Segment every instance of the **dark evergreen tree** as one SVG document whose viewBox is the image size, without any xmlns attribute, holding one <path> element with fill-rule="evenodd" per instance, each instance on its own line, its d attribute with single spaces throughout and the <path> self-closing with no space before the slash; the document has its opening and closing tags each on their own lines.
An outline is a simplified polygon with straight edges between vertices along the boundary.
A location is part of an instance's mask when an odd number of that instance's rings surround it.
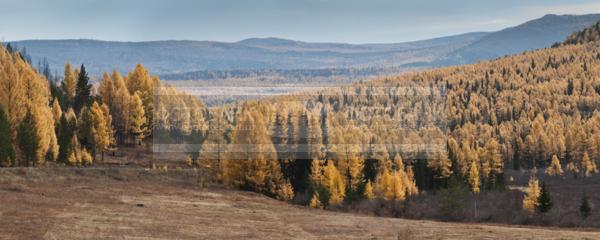
<svg viewBox="0 0 600 240">
<path fill-rule="evenodd" d="M 67 110 L 69 105 L 69 104 L 65 102 L 65 95 L 62 88 L 59 84 L 57 84 L 54 82 L 50 82 L 49 85 L 50 89 L 50 93 L 53 99 L 57 99 L 61 108 L 62 109 Z"/>
<path fill-rule="evenodd" d="M 294 154 L 296 150 L 296 145 L 297 141 L 296 134 L 296 125 L 294 121 L 294 115 L 292 112 L 288 113 L 287 122 L 287 132 L 285 141 L 286 143 L 286 155 L 284 156 L 279 156 L 290 160 L 291 160 L 295 157 Z"/>
<path fill-rule="evenodd" d="M 286 145 L 286 134 L 285 123 L 283 118 L 279 112 L 277 112 L 275 118 L 275 123 L 274 121 L 272 140 L 273 144 L 274 144 L 278 154 L 279 159 L 283 159 L 286 154 L 285 143 Z"/>
<path fill-rule="evenodd" d="M 278 112 L 276 115 L 274 124 L 273 129 L 272 141 L 274 145 L 277 152 L 278 159 L 283 176 L 286 180 L 292 178 L 288 171 L 287 163 L 289 159 L 285 158 L 288 156 L 287 141 L 287 134 L 286 123 L 282 115 Z"/>
<path fill-rule="evenodd" d="M 365 160 L 363 170 L 363 174 L 365 177 L 365 181 L 375 182 L 375 180 L 377 176 L 377 171 L 378 167 L 376 158 L 374 160 L 375 150 L 372 146 L 373 144 L 377 144 L 373 137 L 370 141 L 370 146 L 368 149 L 367 157 Z"/>
<path fill-rule="evenodd" d="M 442 217 L 446 219 L 453 220 L 457 220 L 462 217 L 467 206 L 469 190 L 465 183 L 455 176 L 452 176 L 447 183 L 448 187 L 439 191 L 438 214 Z"/>
<path fill-rule="evenodd" d="M 77 132 L 80 145 L 92 153 L 95 153 L 94 145 L 95 145 L 94 137 L 93 132 L 93 117 L 88 107 L 84 107 L 81 111 L 77 125 Z"/>
<path fill-rule="evenodd" d="M 69 155 L 71 154 L 73 150 L 71 145 L 71 141 L 73 137 L 75 127 L 73 127 L 74 123 L 70 123 L 64 113 L 60 119 L 58 124 L 57 133 L 57 140 L 60 147 L 59 150 L 58 161 L 67 164 L 69 163 L 68 160 Z"/>
<path fill-rule="evenodd" d="M 514 148 L 513 159 L 512 164 L 513 162 L 513 169 L 517 171 L 519 171 L 521 166 L 520 159 L 520 148 L 521 146 L 520 141 L 515 141 Z"/>
<path fill-rule="evenodd" d="M 11 165 L 15 160 L 15 155 L 14 150 L 12 144 L 12 133 L 10 128 L 10 124 L 6 115 L 2 107 L 0 105 L 0 167 L 7 167 Z"/>
<path fill-rule="evenodd" d="M 14 52 L 14 48 L 12 47 L 11 43 L 7 43 L 6 48 L 7 52 L 12 53 Z"/>
<path fill-rule="evenodd" d="M 297 142 L 295 159 L 291 163 L 291 168 L 293 172 L 292 184 L 293 188 L 300 192 L 306 191 L 309 185 L 309 178 L 310 170 L 312 163 L 312 159 L 310 159 L 310 149 L 308 148 L 309 140 L 308 117 L 305 111 L 298 119 Z"/>
<path fill-rule="evenodd" d="M 543 213 L 549 212 L 552 207 L 553 207 L 553 203 L 551 199 L 549 191 L 545 183 L 543 181 L 541 184 L 541 190 L 540 194 L 538 198 L 538 204 L 537 208 L 538 212 Z"/>
<path fill-rule="evenodd" d="M 17 135 L 18 145 L 21 152 L 21 157 L 25 162 L 21 162 L 20 165 L 35 166 L 37 161 L 37 151 L 39 147 L 39 137 L 37 134 L 37 129 L 34 117 L 29 108 L 24 118 L 19 126 Z"/>
<path fill-rule="evenodd" d="M 433 182 L 435 174 L 431 168 L 427 167 L 427 156 L 425 152 L 419 152 L 417 157 L 414 161 L 414 175 L 416 184 L 419 189 L 431 189 L 434 187 Z"/>
<path fill-rule="evenodd" d="M 328 144 L 329 146 L 329 126 L 328 113 L 329 109 L 327 107 L 323 107 L 321 111 L 320 118 L 321 127 L 322 135 L 322 142 L 326 149 L 325 152 L 325 159 L 329 159 L 330 155 L 329 150 Z"/>
<path fill-rule="evenodd" d="M 296 159 L 303 159 L 305 160 L 310 159 L 310 150 L 309 146 L 308 146 L 310 142 L 309 139 L 309 121 L 308 116 L 306 112 L 303 112 L 301 116 L 299 117 L 298 122 L 298 139 L 297 154 Z"/>
<path fill-rule="evenodd" d="M 188 144 L 186 145 L 188 149 L 186 149 L 188 154 L 191 158 L 194 164 L 196 164 L 198 160 L 199 153 L 202 145 L 206 137 L 202 131 L 195 129 L 193 130 L 192 130 L 188 136 L 186 136 Z"/>
<path fill-rule="evenodd" d="M 88 107 L 92 104 L 91 89 L 92 85 L 89 82 L 89 78 L 84 65 L 81 66 L 77 81 L 75 95 L 73 105 L 76 112 L 78 112 L 84 107 Z"/>
<path fill-rule="evenodd" d="M 580 204 L 579 211 L 581 216 L 585 219 L 590 216 L 591 212 L 591 207 L 589 203 L 589 197 L 588 197 L 584 195 L 582 199 L 581 206 Z"/>
</svg>

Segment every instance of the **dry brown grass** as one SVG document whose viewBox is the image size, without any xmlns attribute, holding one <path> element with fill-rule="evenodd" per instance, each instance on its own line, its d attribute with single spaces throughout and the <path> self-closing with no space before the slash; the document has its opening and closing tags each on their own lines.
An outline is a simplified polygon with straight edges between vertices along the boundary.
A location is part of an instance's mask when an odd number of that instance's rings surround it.
<svg viewBox="0 0 600 240">
<path fill-rule="evenodd" d="M 0 227 L 0 239 L 600 239 L 600 232 L 565 229 L 530 228 L 493 225 L 450 223 L 364 216 L 337 212 L 310 209 L 277 201 L 254 193 L 213 188 L 203 188 L 198 186 L 197 172 L 191 170 L 97 169 L 0 169 Z"/>
</svg>

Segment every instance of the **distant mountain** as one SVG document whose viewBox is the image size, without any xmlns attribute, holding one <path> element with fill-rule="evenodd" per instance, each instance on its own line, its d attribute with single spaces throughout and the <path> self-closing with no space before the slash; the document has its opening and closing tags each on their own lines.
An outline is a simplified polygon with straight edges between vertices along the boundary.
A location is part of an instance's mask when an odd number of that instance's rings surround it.
<svg viewBox="0 0 600 240">
<path fill-rule="evenodd" d="M 569 35 L 592 25 L 600 20 L 600 14 L 578 15 L 557 15 L 549 14 L 537 19 L 522 24 L 515 27 L 507 28 L 497 32 L 491 33 L 472 43 L 464 47 L 453 52 L 444 58 L 436 62 L 440 65 L 453 65 L 471 63 L 480 60 L 492 59 L 506 55 L 514 54 L 530 50 L 552 46 L 554 43 L 561 42 Z"/>
<path fill-rule="evenodd" d="M 17 48 L 25 48 L 35 63 L 45 57 L 53 71 L 61 73 L 65 63 L 69 62 L 77 65 L 83 63 L 91 73 L 97 75 L 104 71 L 132 69 L 137 63 L 142 63 L 150 69 L 153 74 L 184 74 L 194 72 L 213 71 L 277 69 L 281 70 L 304 69 L 316 69 L 410 67 L 428 67 L 444 65 L 455 65 L 496 58 L 502 56 L 540 48 L 549 47 L 554 43 L 562 41 L 569 35 L 595 23 L 600 20 L 600 14 L 588 15 L 549 15 L 516 26 L 491 33 L 478 32 L 411 42 L 382 44 L 315 43 L 276 38 L 251 38 L 236 42 L 190 41 L 117 42 L 90 40 L 31 40 L 12 42 Z"/>
<path fill-rule="evenodd" d="M 306 69 L 396 66 L 419 61 L 432 61 L 454 50 L 473 42 L 486 35 L 486 33 L 469 33 L 455 36 L 403 43 L 380 44 L 313 43 L 273 38 L 254 38 L 231 43 L 207 41 L 163 41 L 141 42 L 120 42 L 89 40 L 31 40 L 11 42 L 13 46 L 26 49 L 33 59 L 34 64 L 39 60 L 46 57 L 52 70 L 61 73 L 65 63 L 79 64 L 83 63 L 92 74 L 99 74 L 104 71 L 132 69 L 137 63 L 143 63 L 155 74 L 168 74 L 212 70 L 267 69 Z"/>
</svg>

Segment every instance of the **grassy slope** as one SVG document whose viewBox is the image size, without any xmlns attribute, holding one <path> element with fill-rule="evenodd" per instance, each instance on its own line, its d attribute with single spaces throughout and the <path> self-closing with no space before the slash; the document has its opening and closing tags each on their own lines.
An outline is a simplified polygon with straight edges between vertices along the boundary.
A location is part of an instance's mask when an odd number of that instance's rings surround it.
<svg viewBox="0 0 600 240">
<path fill-rule="evenodd" d="M 201 181 L 193 170 L 154 170 L 113 168 L 109 170 L 43 168 L 39 169 L 0 169 L 0 200 L 3 204 L 0 210 L 0 239 L 87 239 L 91 238 L 188 239 L 403 239 L 600 239 L 600 232 L 507 226 L 434 222 L 354 215 L 346 213 L 324 211 L 286 204 L 254 193 L 199 187 Z"/>
</svg>

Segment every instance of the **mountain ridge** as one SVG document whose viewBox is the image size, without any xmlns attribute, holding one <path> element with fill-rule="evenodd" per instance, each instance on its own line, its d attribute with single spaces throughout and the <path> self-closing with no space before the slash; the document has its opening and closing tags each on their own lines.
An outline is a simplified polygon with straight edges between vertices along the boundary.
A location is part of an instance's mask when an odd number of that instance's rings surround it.
<svg viewBox="0 0 600 240">
<path fill-rule="evenodd" d="M 542 17 L 531 20 L 517 26 L 506 28 L 496 32 L 487 35 L 469 45 L 455 51 L 449 54 L 435 65 L 451 65 L 471 63 L 481 60 L 486 60 L 540 48 L 550 47 L 554 43 L 563 41 L 569 35 L 593 24 L 600 20 L 600 14 L 573 15 L 569 14 L 565 15 L 547 14 Z"/>
<path fill-rule="evenodd" d="M 503 56 L 540 48 L 550 47 L 554 43 L 563 41 L 567 36 L 584 28 L 600 20 L 600 14 L 574 15 L 562 15 L 548 14 L 540 18 L 494 32 L 474 32 L 414 41 L 395 43 L 367 43 L 361 44 L 318 42 L 309 42 L 273 37 L 243 39 L 235 42 L 202 41 L 192 40 L 169 40 L 134 42 L 109 41 L 88 39 L 46 40 L 25 40 L 10 43 L 20 48 L 25 47 L 35 63 L 47 57 L 52 71 L 61 73 L 65 63 L 85 64 L 91 74 L 98 75 L 105 71 L 129 69 L 142 61 L 155 74 L 180 74 L 201 71 L 221 71 L 247 69 L 310 69 L 388 67 L 403 67 L 407 68 L 457 65 L 492 59 Z"/>
</svg>

